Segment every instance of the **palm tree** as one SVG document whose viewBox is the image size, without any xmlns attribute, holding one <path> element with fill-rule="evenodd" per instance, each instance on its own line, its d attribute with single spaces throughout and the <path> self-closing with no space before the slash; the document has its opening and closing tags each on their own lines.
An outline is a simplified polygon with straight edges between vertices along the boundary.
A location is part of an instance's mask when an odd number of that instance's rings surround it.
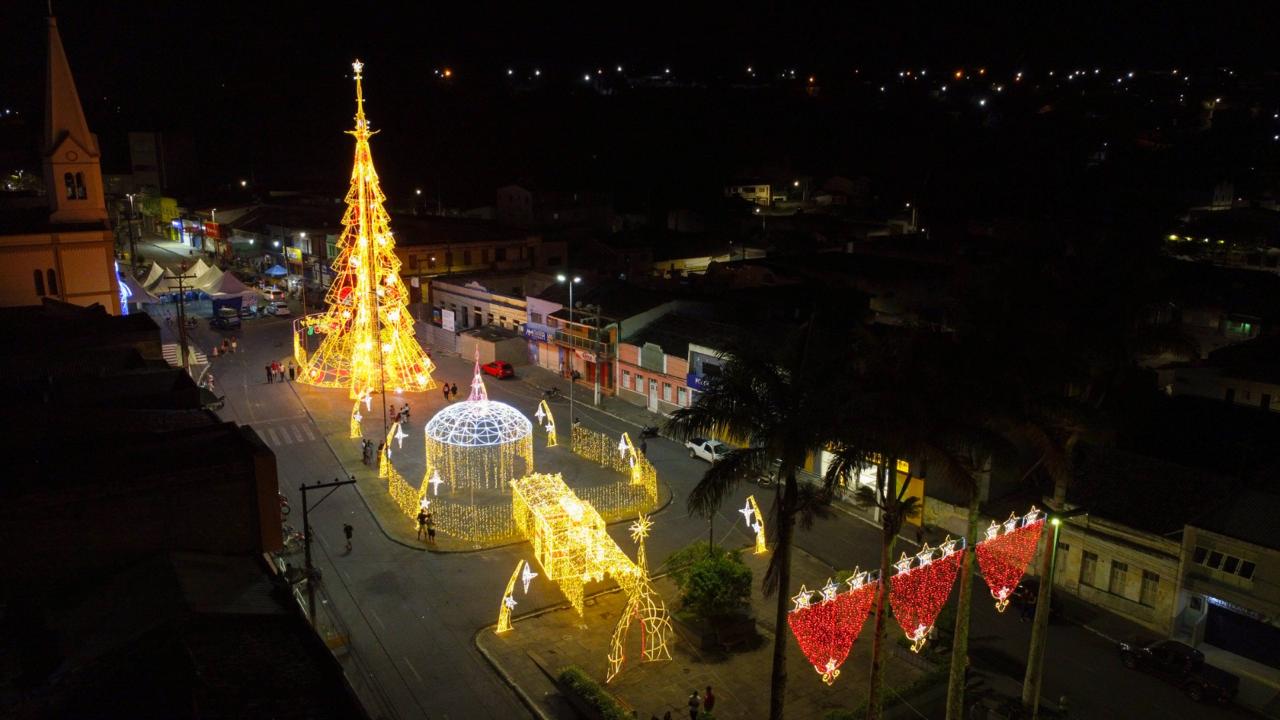
<svg viewBox="0 0 1280 720">
<path fill-rule="evenodd" d="M 832 437 L 841 392 L 836 388 L 850 372 L 847 356 L 814 350 L 818 348 L 840 347 L 852 350 L 852 337 L 843 329 L 821 326 L 816 311 L 809 320 L 775 343 L 733 342 L 724 355 L 726 362 L 692 406 L 676 410 L 664 428 L 678 439 L 713 436 L 744 440 L 746 447 L 730 451 L 708 469 L 687 500 L 690 513 L 711 516 L 738 482 L 776 466 L 776 493 L 771 512 L 776 545 L 762 584 L 765 595 L 776 594 L 775 635 L 771 675 L 770 720 L 782 719 L 786 685 L 786 634 L 792 546 L 796 522 L 806 526 L 825 508 L 830 488 L 799 484 L 796 476 L 810 454 L 826 446 Z"/>
</svg>

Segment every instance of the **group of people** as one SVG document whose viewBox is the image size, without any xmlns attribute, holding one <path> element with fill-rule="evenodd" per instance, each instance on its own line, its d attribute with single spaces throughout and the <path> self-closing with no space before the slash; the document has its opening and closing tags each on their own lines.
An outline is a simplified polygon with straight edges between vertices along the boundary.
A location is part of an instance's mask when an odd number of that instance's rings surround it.
<svg viewBox="0 0 1280 720">
<path fill-rule="evenodd" d="M 441 386 L 442 393 L 445 401 L 450 403 L 451 400 L 456 400 L 458 395 L 458 387 L 456 383 L 453 384 L 445 383 Z"/>
<path fill-rule="evenodd" d="M 237 352 L 238 348 L 238 340 L 236 336 L 228 338 L 224 338 L 220 344 L 213 347 L 211 354 L 214 357 Z"/>
<path fill-rule="evenodd" d="M 709 713 L 713 712 L 716 700 L 712 687 L 708 685 L 705 690 L 705 694 L 700 696 L 699 692 L 695 689 L 688 698 L 686 703 L 688 707 L 690 720 L 696 720 L 702 712 Z M 663 715 L 662 720 L 672 720 L 672 712 L 668 710 Z M 651 720 L 659 720 L 656 715 L 651 715 Z"/>
<path fill-rule="evenodd" d="M 374 444 L 370 440 L 362 438 L 361 442 L 362 452 L 362 463 L 366 465 L 372 464 L 377 456 L 375 453 L 381 454 L 385 448 L 385 440 L 377 446 L 376 451 Z"/>
<path fill-rule="evenodd" d="M 398 409 L 393 406 L 388 407 L 389 418 L 391 422 L 394 423 L 398 422 L 404 424 L 408 423 L 410 416 L 410 411 L 408 403 L 405 403 L 402 407 Z"/>
<path fill-rule="evenodd" d="M 419 540 L 423 540 L 424 533 L 428 543 L 435 544 L 435 531 L 432 513 L 430 513 L 424 506 L 420 511 L 417 517 L 418 527 L 418 531 L 417 535 Z"/>
<path fill-rule="evenodd" d="M 265 366 L 268 384 L 275 382 L 285 382 L 286 373 L 286 369 L 284 365 L 278 361 L 274 361 L 269 365 Z M 287 377 L 288 381 L 294 381 L 296 374 L 296 366 L 291 361 L 287 368 Z"/>
</svg>

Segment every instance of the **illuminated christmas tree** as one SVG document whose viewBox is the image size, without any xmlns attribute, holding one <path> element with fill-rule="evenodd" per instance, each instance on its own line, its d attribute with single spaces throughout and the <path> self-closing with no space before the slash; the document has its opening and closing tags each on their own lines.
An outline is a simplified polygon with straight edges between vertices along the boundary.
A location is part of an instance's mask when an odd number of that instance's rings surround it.
<svg viewBox="0 0 1280 720">
<path fill-rule="evenodd" d="M 399 276 L 400 261 L 396 258 L 389 216 L 383 205 L 385 200 L 371 156 L 369 139 L 376 131 L 371 131 L 363 110 L 362 62 L 353 62 L 357 106 L 354 131 L 346 131 L 356 138 L 354 163 L 343 222 L 344 229 L 333 265 L 335 279 L 327 294 L 328 309 L 314 326 L 324 337 L 317 351 L 305 360 L 300 380 L 313 385 L 348 388 L 352 400 L 383 389 L 396 392 L 421 391 L 436 387 L 431 376 L 434 366 L 414 337 L 413 320 L 407 308 L 408 293 Z"/>
</svg>

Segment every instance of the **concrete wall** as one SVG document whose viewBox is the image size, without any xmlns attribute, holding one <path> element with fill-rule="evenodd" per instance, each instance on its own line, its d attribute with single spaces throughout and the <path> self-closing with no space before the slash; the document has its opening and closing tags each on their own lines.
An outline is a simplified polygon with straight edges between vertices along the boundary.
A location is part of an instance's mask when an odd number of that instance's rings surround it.
<svg viewBox="0 0 1280 720">
<path fill-rule="evenodd" d="M 1065 522 L 1061 528 L 1054 583 L 1062 590 L 1148 628 L 1165 637 L 1171 633 L 1180 583 L 1179 564 L 1181 549 L 1177 541 L 1090 516 Z M 1158 578 L 1154 595 L 1149 604 L 1143 604 L 1141 594 L 1144 571 L 1156 574 Z M 1083 558 L 1086 552 L 1096 555 L 1092 583 L 1082 582 Z M 1123 583 L 1113 589 L 1109 583 L 1113 561 L 1127 565 Z"/>
<path fill-rule="evenodd" d="M 1225 402 L 1227 389 L 1233 389 L 1233 405 L 1262 409 L 1264 395 L 1268 401 L 1268 411 L 1280 413 L 1280 385 L 1224 376 L 1220 369 L 1212 367 L 1185 367 L 1159 371 L 1159 381 L 1168 393 L 1173 396 L 1186 395 L 1206 398 Z"/>
</svg>

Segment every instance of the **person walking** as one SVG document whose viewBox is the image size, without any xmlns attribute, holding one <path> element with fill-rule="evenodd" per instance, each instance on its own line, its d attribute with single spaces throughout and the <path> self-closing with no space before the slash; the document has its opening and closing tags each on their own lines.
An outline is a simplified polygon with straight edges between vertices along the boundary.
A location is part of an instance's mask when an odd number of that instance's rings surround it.
<svg viewBox="0 0 1280 720">
<path fill-rule="evenodd" d="M 294 363 L 290 362 L 288 370 L 288 379 L 291 383 L 295 379 L 296 371 L 296 367 Z"/>
<path fill-rule="evenodd" d="M 431 544 L 435 545 L 435 532 L 432 512 L 427 512 L 426 517 L 426 522 L 428 541 Z"/>
<path fill-rule="evenodd" d="M 234 336 L 232 336 L 231 341 L 231 352 L 233 353 L 237 352 L 238 348 L 238 339 Z"/>
<path fill-rule="evenodd" d="M 346 540 L 345 549 L 349 553 L 352 549 L 353 526 L 347 523 L 344 523 L 343 530 Z"/>
<path fill-rule="evenodd" d="M 272 384 L 274 376 L 273 369 L 269 364 L 265 368 L 267 379 L 267 384 Z"/>
<path fill-rule="evenodd" d="M 687 702 L 689 709 L 690 720 L 697 720 L 701 704 L 701 700 L 697 690 L 695 689 L 690 696 Z"/>
<path fill-rule="evenodd" d="M 456 383 L 453 383 L 451 387 L 451 393 L 452 399 L 456 401 L 458 394 L 458 387 Z"/>
<path fill-rule="evenodd" d="M 447 404 L 450 400 L 450 385 L 446 383 L 442 385 L 442 391 L 445 403 L 446 402 Z"/>
<path fill-rule="evenodd" d="M 708 684 L 703 699 L 703 710 L 709 714 L 713 711 L 716 699 L 712 691 L 712 687 Z"/>
<path fill-rule="evenodd" d="M 410 408 L 408 403 L 403 404 L 402 412 L 403 418 L 406 423 L 410 419 Z"/>
<path fill-rule="evenodd" d="M 427 519 L 427 514 L 425 509 L 421 509 L 417 516 L 417 521 L 418 525 L 417 532 L 417 540 L 423 540 L 426 533 Z"/>
</svg>

